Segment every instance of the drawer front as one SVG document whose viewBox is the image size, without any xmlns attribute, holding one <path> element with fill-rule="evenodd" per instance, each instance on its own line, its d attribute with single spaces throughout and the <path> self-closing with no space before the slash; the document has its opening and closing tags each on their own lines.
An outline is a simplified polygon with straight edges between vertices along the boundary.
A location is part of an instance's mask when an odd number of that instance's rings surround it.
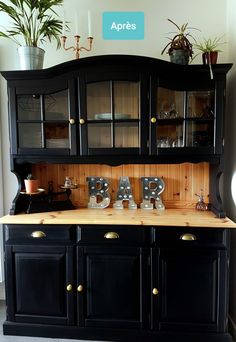
<svg viewBox="0 0 236 342">
<path fill-rule="evenodd" d="M 200 228 L 191 228 L 169 227 L 162 227 L 158 228 L 152 228 L 152 243 L 162 246 L 168 246 L 177 245 L 182 247 L 187 246 L 209 246 L 227 247 L 228 242 L 229 238 L 227 229 Z"/>
<path fill-rule="evenodd" d="M 75 232 L 75 227 L 68 225 L 41 225 L 37 224 L 35 225 L 12 224 L 4 226 L 5 236 L 5 242 L 12 240 L 21 242 L 26 241 L 30 242 L 39 241 L 37 242 L 55 241 L 68 241 L 73 240 L 73 234 L 74 236 L 73 229 Z"/>
<path fill-rule="evenodd" d="M 81 244 L 89 244 L 122 245 L 130 245 L 139 246 L 146 245 L 150 240 L 149 236 L 151 231 L 147 228 L 131 226 L 123 226 L 121 227 L 117 226 L 113 226 L 105 225 L 107 226 L 91 225 L 81 225 L 77 227 L 77 241 Z"/>
</svg>

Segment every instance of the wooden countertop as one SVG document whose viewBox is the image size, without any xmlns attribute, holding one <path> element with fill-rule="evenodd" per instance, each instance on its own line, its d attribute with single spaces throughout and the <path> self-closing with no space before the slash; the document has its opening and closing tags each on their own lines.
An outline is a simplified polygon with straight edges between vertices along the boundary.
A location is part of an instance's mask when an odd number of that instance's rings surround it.
<svg viewBox="0 0 236 342">
<path fill-rule="evenodd" d="M 161 212 L 154 209 L 145 211 L 140 209 L 134 210 L 125 209 L 121 210 L 117 210 L 112 208 L 100 209 L 90 209 L 84 208 L 80 209 L 54 212 L 48 212 L 29 214 L 7 215 L 1 218 L 0 219 L 0 224 L 71 224 L 102 224 L 106 225 L 110 224 L 115 225 L 119 225 L 166 226 L 180 226 L 201 227 L 224 228 L 236 228 L 236 223 L 228 218 L 221 219 L 216 217 L 216 215 L 210 211 L 203 212 L 192 209 L 167 209 Z"/>
</svg>

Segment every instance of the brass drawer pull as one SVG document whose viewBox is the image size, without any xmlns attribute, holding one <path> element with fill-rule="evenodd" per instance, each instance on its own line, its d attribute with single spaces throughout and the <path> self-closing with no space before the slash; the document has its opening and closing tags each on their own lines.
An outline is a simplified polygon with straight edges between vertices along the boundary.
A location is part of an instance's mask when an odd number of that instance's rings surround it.
<svg viewBox="0 0 236 342">
<path fill-rule="evenodd" d="M 85 123 L 85 121 L 82 117 L 79 121 L 80 125 L 86 124 Z"/>
<path fill-rule="evenodd" d="M 154 296 L 155 295 L 158 295 L 159 293 L 158 289 L 157 288 L 153 288 L 152 292 Z"/>
<path fill-rule="evenodd" d="M 154 117 L 151 118 L 151 123 L 156 123 L 157 119 Z"/>
<path fill-rule="evenodd" d="M 180 238 L 181 240 L 186 241 L 193 241 L 197 240 L 196 236 L 193 234 L 187 233 L 180 236 Z"/>
<path fill-rule="evenodd" d="M 68 284 L 66 288 L 67 291 L 69 292 L 73 291 L 71 290 L 73 289 L 71 284 Z"/>
<path fill-rule="evenodd" d="M 119 238 L 119 234 L 115 232 L 107 232 L 104 236 L 104 238 L 109 239 L 118 239 Z"/>
<path fill-rule="evenodd" d="M 69 122 L 71 125 L 75 124 L 75 119 L 73 118 L 71 118 L 70 117 Z"/>
<path fill-rule="evenodd" d="M 46 237 L 46 234 L 42 231 L 35 231 L 31 233 L 31 237 L 36 238 L 42 238 Z"/>
<path fill-rule="evenodd" d="M 83 293 L 83 285 L 80 284 L 77 288 L 77 291 L 81 293 L 82 291 Z"/>
</svg>

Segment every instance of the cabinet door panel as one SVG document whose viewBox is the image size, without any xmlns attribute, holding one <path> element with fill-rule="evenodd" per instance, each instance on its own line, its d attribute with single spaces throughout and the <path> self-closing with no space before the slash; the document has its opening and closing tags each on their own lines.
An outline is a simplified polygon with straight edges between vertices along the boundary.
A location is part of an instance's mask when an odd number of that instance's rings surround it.
<svg viewBox="0 0 236 342">
<path fill-rule="evenodd" d="M 179 250 L 164 249 L 160 251 L 159 262 L 159 275 L 161 279 L 160 286 L 160 293 L 159 330 L 169 330 L 210 331 L 218 331 L 224 328 L 223 316 L 221 316 L 225 311 L 226 300 L 224 296 L 227 276 L 222 272 L 226 267 L 226 251 L 218 250 L 207 250 L 202 249 L 194 250 L 187 249 Z"/>
<path fill-rule="evenodd" d="M 66 286 L 70 280 L 72 283 L 72 251 L 71 247 L 65 247 L 27 246 L 7 246 L 7 283 L 11 284 L 7 293 L 7 298 L 10 303 L 9 319 L 19 322 L 58 324 L 73 324 L 72 294 L 66 292 Z"/>
<path fill-rule="evenodd" d="M 78 295 L 79 307 L 82 303 L 82 297 L 85 296 L 83 304 L 84 310 L 84 318 L 80 314 L 79 321 L 79 325 L 92 326 L 129 327 L 134 328 L 145 326 L 147 317 L 146 310 L 147 302 L 144 297 L 147 289 L 147 276 L 145 275 L 147 271 L 147 251 L 137 248 L 106 248 L 87 247 L 83 249 L 83 275 L 81 273 L 81 269 L 78 269 L 79 278 L 83 276 L 84 279 L 85 293 Z M 81 255 L 82 246 L 78 251 Z"/>
<path fill-rule="evenodd" d="M 79 80 L 79 85 L 81 101 L 79 110 L 80 114 L 81 155 L 118 154 L 138 154 L 147 152 L 147 89 L 146 78 L 142 73 L 126 71 L 128 72 L 114 72 L 102 73 L 98 72 L 95 74 L 87 73 L 85 78 L 81 73 Z"/>
</svg>

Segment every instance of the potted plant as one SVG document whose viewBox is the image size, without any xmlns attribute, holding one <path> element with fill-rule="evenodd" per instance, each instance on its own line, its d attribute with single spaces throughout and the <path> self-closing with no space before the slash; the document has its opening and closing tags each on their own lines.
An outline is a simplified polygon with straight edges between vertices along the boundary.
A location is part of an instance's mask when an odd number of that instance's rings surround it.
<svg viewBox="0 0 236 342">
<path fill-rule="evenodd" d="M 10 29 L 6 29 L 5 32 L 0 31 L 0 37 L 8 38 L 12 40 L 20 46 L 18 50 L 20 58 L 21 67 L 23 70 L 30 69 L 41 69 L 43 66 L 44 50 L 39 47 L 40 43 L 44 43 L 48 39 L 51 43 L 51 40 L 55 39 L 57 43 L 57 49 L 60 45 L 60 35 L 62 28 L 62 21 L 57 18 L 58 16 L 54 9 L 55 6 L 63 5 L 63 0 L 9 0 L 10 5 L 8 5 L 4 2 L 0 1 L 0 11 L 6 14 L 10 19 L 12 26 Z M 17 38 L 21 37 L 21 39 Z"/>
<path fill-rule="evenodd" d="M 222 42 L 222 35 L 221 37 L 209 38 L 203 38 L 203 40 L 201 42 L 200 40 L 195 43 L 194 42 L 194 47 L 202 53 L 202 58 L 203 64 L 215 64 L 217 63 L 218 53 L 223 51 L 219 49 L 219 45 L 224 44 L 226 43 L 224 42 Z M 195 57 L 199 55 L 198 53 Z"/>
<path fill-rule="evenodd" d="M 36 193 L 38 190 L 38 180 L 35 179 L 32 174 L 28 174 L 25 180 L 24 179 L 26 193 L 29 194 Z"/>
<path fill-rule="evenodd" d="M 170 41 L 165 47 L 161 53 L 162 55 L 167 49 L 167 52 L 170 56 L 170 61 L 174 63 L 181 64 L 188 64 L 190 59 L 192 59 L 193 53 L 192 44 L 189 39 L 191 36 L 194 39 L 192 35 L 190 34 L 189 30 L 194 29 L 196 29 L 188 26 L 188 22 L 180 26 L 170 19 L 167 20 L 172 23 L 178 30 L 178 32 L 175 32 L 173 38 L 170 38 L 169 37 Z"/>
</svg>

